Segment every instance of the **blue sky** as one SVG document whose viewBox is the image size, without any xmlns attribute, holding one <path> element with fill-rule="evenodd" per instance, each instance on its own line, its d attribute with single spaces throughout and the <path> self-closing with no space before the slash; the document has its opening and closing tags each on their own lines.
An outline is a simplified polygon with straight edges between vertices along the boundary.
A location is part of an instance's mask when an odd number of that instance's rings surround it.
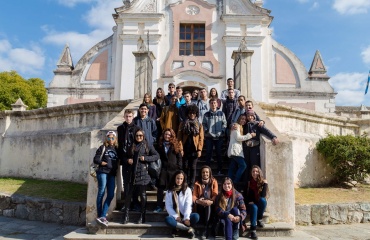
<svg viewBox="0 0 370 240">
<path fill-rule="evenodd" d="M 336 100 L 337 105 L 359 106 L 363 104 L 370 107 L 370 93 L 364 95 L 368 75 L 370 68 L 370 0 L 264 0 L 264 8 L 270 9 L 274 19 L 270 27 L 274 29 L 273 34 L 274 39 L 288 48 L 302 61 L 308 70 L 311 65 L 316 50 L 320 51 L 329 75 L 331 84 L 338 93 Z M 112 28 L 115 24 L 112 18 L 114 8 L 122 6 L 122 0 L 12 0 L 2 1 L 0 19 L 0 71 L 16 70 L 25 78 L 38 77 L 45 80 L 47 87 L 53 77 L 53 71 L 56 67 L 57 61 L 66 43 L 70 45 L 74 65 L 86 51 L 100 41 L 112 35 Z"/>
</svg>

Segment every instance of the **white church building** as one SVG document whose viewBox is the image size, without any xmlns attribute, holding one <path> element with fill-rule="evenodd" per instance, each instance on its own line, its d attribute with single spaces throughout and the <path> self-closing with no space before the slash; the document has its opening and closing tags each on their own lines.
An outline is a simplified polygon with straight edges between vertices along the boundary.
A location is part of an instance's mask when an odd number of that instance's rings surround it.
<svg viewBox="0 0 370 240">
<path fill-rule="evenodd" d="M 335 109 L 335 92 L 329 83 L 326 69 L 319 51 L 314 53 L 311 67 L 308 71 L 303 64 L 294 53 L 273 39 L 270 25 L 273 19 L 268 9 L 263 8 L 263 0 L 137 0 L 123 1 L 123 6 L 114 9 L 113 17 L 116 23 L 113 29 L 113 35 L 93 46 L 74 66 L 68 44 L 64 49 L 54 71 L 54 77 L 48 88 L 48 107 L 84 102 L 134 99 L 143 97 L 144 93 L 149 92 L 154 96 L 157 88 L 162 87 L 166 93 L 169 82 L 181 87 L 185 90 L 205 87 L 208 91 L 214 87 L 219 92 L 226 88 L 226 78 L 235 78 L 236 85 L 247 98 L 258 102 L 275 103 L 309 109 L 320 112 L 333 113 Z"/>
</svg>

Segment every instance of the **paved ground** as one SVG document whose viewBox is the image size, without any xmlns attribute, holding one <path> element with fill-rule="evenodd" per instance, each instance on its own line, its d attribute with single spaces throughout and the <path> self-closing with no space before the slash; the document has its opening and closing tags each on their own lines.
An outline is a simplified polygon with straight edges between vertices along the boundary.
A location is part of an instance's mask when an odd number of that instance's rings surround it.
<svg viewBox="0 0 370 240">
<path fill-rule="evenodd" d="M 30 221 L 13 218 L 8 218 L 0 216 L 0 240 L 8 239 L 9 240 L 23 239 L 36 240 L 49 240 L 53 239 L 58 240 L 63 240 L 63 236 L 79 228 L 75 226 L 68 226 L 51 223 L 47 223 L 35 221 Z M 281 240 L 285 239 L 292 240 L 356 240 L 370 240 L 370 223 L 365 223 L 363 224 L 339 225 L 329 225 L 309 226 L 305 227 L 301 226 L 297 227 L 293 237 L 258 238 L 261 240 Z"/>
</svg>

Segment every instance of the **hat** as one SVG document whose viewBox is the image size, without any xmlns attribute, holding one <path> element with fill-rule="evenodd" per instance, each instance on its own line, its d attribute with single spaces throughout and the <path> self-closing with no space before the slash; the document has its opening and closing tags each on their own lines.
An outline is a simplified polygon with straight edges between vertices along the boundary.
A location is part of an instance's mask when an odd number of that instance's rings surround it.
<svg viewBox="0 0 370 240">
<path fill-rule="evenodd" d="M 108 131 L 106 135 L 107 136 L 112 135 L 116 136 L 116 133 L 113 131 Z"/>
<path fill-rule="evenodd" d="M 249 109 L 246 113 L 247 117 L 248 115 L 252 115 L 255 116 L 255 112 L 253 110 Z"/>
</svg>

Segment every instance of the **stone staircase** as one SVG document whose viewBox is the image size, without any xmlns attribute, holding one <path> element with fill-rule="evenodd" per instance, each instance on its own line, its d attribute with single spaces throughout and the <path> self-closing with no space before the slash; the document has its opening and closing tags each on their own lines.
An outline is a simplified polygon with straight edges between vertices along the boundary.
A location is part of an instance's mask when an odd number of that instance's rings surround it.
<svg viewBox="0 0 370 240">
<path fill-rule="evenodd" d="M 108 216 L 109 224 L 108 228 L 102 228 L 97 225 L 95 221 L 88 223 L 86 228 L 79 229 L 64 236 L 65 240 L 103 239 L 109 240 L 112 239 L 139 239 L 144 238 L 157 239 L 170 238 L 172 230 L 164 224 L 164 219 L 167 215 L 167 212 L 155 213 L 153 211 L 156 207 L 156 191 L 147 190 L 148 199 L 147 203 L 146 224 L 135 224 L 139 217 L 140 212 L 129 211 L 129 217 L 130 219 L 128 224 L 121 224 L 123 213 L 119 211 L 123 205 L 123 194 L 117 197 L 115 204 L 115 210 Z M 265 227 L 257 229 L 258 235 L 260 237 L 286 237 L 291 236 L 294 230 L 294 225 L 282 222 L 270 222 L 268 212 L 266 212 L 264 216 Z M 221 189 L 220 183 L 223 177 L 227 175 L 229 163 L 228 158 L 224 156 L 223 165 L 223 175 L 218 175 L 214 172 L 217 167 L 217 163 L 212 160 L 211 167 L 214 175 L 219 183 L 219 189 Z M 107 125 L 102 131 L 111 130 L 115 130 L 118 125 L 122 123 L 123 117 L 123 111 Z M 204 158 L 205 154 L 205 148 L 198 162 L 197 167 L 198 169 L 205 164 Z M 235 186 L 237 190 L 241 191 L 245 187 L 242 183 Z M 203 226 L 200 225 L 195 227 L 197 233 L 202 232 Z M 139 101 L 134 101 L 129 105 L 139 106 Z M 223 236 L 217 236 L 217 238 L 223 239 Z M 249 216 L 247 216 L 246 221 L 249 221 Z M 195 238 L 200 238 L 198 233 Z M 240 237 L 244 237 L 241 232 Z M 226 152 L 225 148 L 222 152 Z M 182 237 L 187 238 L 187 236 Z"/>
</svg>

